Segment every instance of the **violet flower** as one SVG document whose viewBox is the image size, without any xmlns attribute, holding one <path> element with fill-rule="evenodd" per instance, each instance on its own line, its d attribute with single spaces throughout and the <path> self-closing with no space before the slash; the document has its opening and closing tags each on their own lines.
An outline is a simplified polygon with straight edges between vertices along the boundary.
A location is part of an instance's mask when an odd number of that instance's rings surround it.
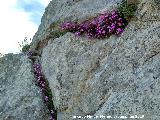
<svg viewBox="0 0 160 120">
<path fill-rule="evenodd" d="M 80 32 L 75 32 L 75 36 L 77 37 L 80 36 Z"/>
<path fill-rule="evenodd" d="M 120 34 L 122 31 L 121 27 L 120 29 L 119 27 L 116 31 L 117 34 Z"/>
<path fill-rule="evenodd" d="M 47 103 L 48 101 L 48 96 L 45 96 L 44 99 Z"/>
<path fill-rule="evenodd" d="M 62 29 L 63 27 L 64 29 L 74 33 L 77 37 L 81 35 L 82 34 L 86 35 L 89 38 L 102 38 L 106 36 L 107 34 L 107 36 L 113 34 L 118 34 L 122 33 L 124 26 L 122 25 L 124 25 L 123 21 L 124 21 L 119 15 L 119 14 L 116 10 L 112 10 L 114 11 L 111 11 L 111 13 L 107 13 L 101 14 L 97 17 L 96 17 L 91 20 L 87 20 L 77 24 L 78 23 L 70 22 L 66 22 L 61 25 Z"/>
</svg>

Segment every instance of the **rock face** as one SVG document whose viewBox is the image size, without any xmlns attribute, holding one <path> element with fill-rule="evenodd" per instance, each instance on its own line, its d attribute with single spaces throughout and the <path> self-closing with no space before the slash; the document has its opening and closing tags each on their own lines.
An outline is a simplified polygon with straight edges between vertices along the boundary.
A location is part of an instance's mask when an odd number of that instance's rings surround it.
<svg viewBox="0 0 160 120">
<path fill-rule="evenodd" d="M 160 22 L 154 23 L 154 24 L 150 22 L 144 23 L 143 28 L 139 24 L 141 23 L 135 22 L 131 22 L 127 29 L 120 38 L 111 37 L 110 39 L 100 40 L 88 41 L 83 38 L 75 38 L 74 35 L 70 34 L 69 33 L 61 37 L 54 40 L 52 44 L 48 45 L 43 51 L 42 58 L 42 68 L 46 77 L 49 81 L 54 97 L 54 103 L 57 108 L 62 114 L 63 120 L 71 119 L 72 116 L 77 115 L 110 115 L 114 116 L 119 115 L 144 115 L 146 120 L 154 119 L 156 120 L 160 119 L 160 109 L 159 111 L 160 103 L 159 95 L 160 77 L 160 44 L 159 33 L 160 27 Z"/>
<path fill-rule="evenodd" d="M 138 9 L 133 20 L 129 24 L 120 37 L 112 36 L 109 38 L 99 40 L 97 39 L 92 40 L 82 37 L 77 38 L 71 32 L 57 37 L 55 35 L 57 31 L 54 25 L 66 20 L 77 21 L 81 21 L 93 16 L 96 14 L 105 10 L 111 10 L 112 8 L 116 8 L 117 3 L 121 2 L 121 0 L 52 0 L 48 6 L 43 16 L 38 30 L 33 39 L 31 46 L 31 50 L 38 50 L 43 73 L 49 83 L 53 96 L 53 102 L 58 112 L 58 120 L 68 120 L 77 119 L 83 117 L 87 117 L 91 120 L 102 120 L 102 118 L 107 119 L 107 116 L 114 120 L 120 120 L 120 118 L 112 118 L 115 117 L 125 117 L 129 120 L 131 116 L 143 118 L 145 120 L 160 120 L 160 31 L 160 5 L 159 0 L 139 0 Z M 7 55 L 7 56 L 0 58 L 0 120 L 47 120 L 49 116 L 48 112 L 41 99 L 42 98 L 37 87 L 34 82 L 35 79 L 31 67 L 31 62 L 26 57 L 19 55 Z M 82 119 L 85 120 L 89 120 L 86 118 Z M 50 34 L 51 31 L 54 34 Z"/>
<path fill-rule="evenodd" d="M 0 120 L 45 120 L 49 119 L 49 113 L 43 103 L 41 94 L 39 93 L 39 89 L 35 84 L 35 79 L 32 72 L 31 67 L 31 61 L 24 56 L 18 55 L 9 54 L 4 57 L 0 58 Z"/>
<path fill-rule="evenodd" d="M 41 61 L 43 71 L 50 84 L 50 88 L 52 89 L 54 104 L 59 112 L 58 119 L 61 120 L 69 120 L 76 115 L 83 116 L 89 115 L 97 117 L 98 120 L 101 114 L 106 117 L 110 115 L 113 117 L 116 116 L 128 116 L 126 117 L 137 115 L 145 120 L 159 120 L 160 118 L 160 81 L 160 21 L 158 13 L 158 7 L 153 0 L 144 1 L 144 0 L 139 3 L 139 8 L 136 15 L 136 19 L 131 21 L 125 30 L 125 32 L 119 37 L 112 36 L 108 39 L 98 40 L 89 40 L 83 37 L 77 38 L 71 33 L 68 33 L 56 39 L 50 39 L 49 44 L 43 49 Z M 53 20 L 56 15 L 53 15 Z M 151 6 L 147 9 L 145 8 Z"/>
<path fill-rule="evenodd" d="M 117 3 L 119 3 L 122 1 L 120 0 L 82 0 L 60 0 L 62 1 L 56 0 L 52 0 L 49 4 L 45 11 L 45 12 L 42 18 L 41 23 L 37 32 L 33 39 L 32 46 L 31 44 L 32 49 L 35 49 L 38 42 L 41 41 L 46 38 L 49 34 L 50 30 L 48 30 L 49 26 L 53 23 L 60 23 L 68 20 L 75 21 L 80 21 L 95 15 L 100 12 L 102 12 L 105 10 L 110 10 L 116 7 Z M 52 28 L 53 30 L 51 31 L 54 31 L 54 28 Z M 53 35 L 52 37 L 54 37 Z"/>
</svg>

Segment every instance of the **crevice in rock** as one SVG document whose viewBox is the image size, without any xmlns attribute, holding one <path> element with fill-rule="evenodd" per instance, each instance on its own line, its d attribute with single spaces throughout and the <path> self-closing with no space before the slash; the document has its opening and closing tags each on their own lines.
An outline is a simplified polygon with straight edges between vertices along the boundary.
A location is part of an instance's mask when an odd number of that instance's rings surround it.
<svg viewBox="0 0 160 120">
<path fill-rule="evenodd" d="M 28 58 L 32 60 L 33 73 L 34 73 L 36 79 L 35 83 L 39 88 L 40 86 L 40 92 L 41 90 L 43 100 L 47 107 L 49 111 L 50 115 L 50 120 L 57 120 L 57 110 L 56 110 L 52 100 L 52 94 L 51 90 L 49 86 L 49 83 L 45 77 L 41 70 L 40 59 L 38 58 L 42 55 L 37 51 L 33 52 L 29 51 L 28 56 Z"/>
<path fill-rule="evenodd" d="M 160 52 L 153 51 L 153 53 L 147 56 L 146 57 L 145 61 L 143 62 L 145 63 L 160 53 Z"/>
</svg>

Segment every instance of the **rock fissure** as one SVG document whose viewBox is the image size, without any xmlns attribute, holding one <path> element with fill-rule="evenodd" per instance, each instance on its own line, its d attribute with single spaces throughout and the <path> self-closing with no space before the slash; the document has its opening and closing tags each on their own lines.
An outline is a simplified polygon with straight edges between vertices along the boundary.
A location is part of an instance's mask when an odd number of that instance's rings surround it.
<svg viewBox="0 0 160 120">
<path fill-rule="evenodd" d="M 47 106 L 50 113 L 50 120 L 57 120 L 57 112 L 53 104 L 52 97 L 51 88 L 50 90 L 49 84 L 41 70 L 40 59 L 37 58 L 39 58 L 41 54 L 38 54 L 40 53 L 35 51 L 35 52 L 28 51 L 31 53 L 27 55 L 29 56 L 28 57 L 32 60 L 33 64 L 33 72 L 35 76 L 36 80 L 35 82 L 36 82 L 35 84 L 40 87 L 40 89 L 43 99 L 44 102 Z"/>
<path fill-rule="evenodd" d="M 96 120 L 101 120 L 100 116 L 118 116 L 116 120 L 122 115 L 127 116 L 127 120 L 130 119 L 129 116 L 141 115 L 146 120 L 160 120 L 160 94 L 160 53 L 159 55 L 160 36 L 159 32 L 160 30 L 159 11 L 155 10 L 159 4 L 159 0 L 139 0 L 138 8 L 134 18 L 131 19 L 124 31 L 119 37 L 113 36 L 109 37 L 109 38 L 88 40 L 88 38 L 82 36 L 76 37 L 71 32 L 63 33 L 59 33 L 58 24 L 67 21 L 81 22 L 85 19 L 93 19 L 86 17 L 95 16 L 99 13 L 116 9 L 117 4 L 123 0 L 79 0 L 76 4 L 72 4 L 72 0 L 52 0 L 46 9 L 38 30 L 32 41 L 30 49 L 34 53 L 30 56 L 31 60 L 20 54 L 16 55 L 12 55 L 10 54 L 0 59 L 0 120 L 47 120 L 51 116 L 59 120 L 64 120 L 79 119 L 88 120 L 87 115 L 93 117 L 89 120 L 95 120 L 94 116 L 96 116 Z M 39 86 L 42 94 L 39 93 Z M 126 8 L 122 10 L 126 12 Z M 32 63 L 33 65 L 33 69 L 31 69 Z M 157 5 L 153 3 L 156 1 Z M 35 81 L 36 85 L 32 82 Z M 70 4 L 64 4 L 68 2 Z"/>
</svg>

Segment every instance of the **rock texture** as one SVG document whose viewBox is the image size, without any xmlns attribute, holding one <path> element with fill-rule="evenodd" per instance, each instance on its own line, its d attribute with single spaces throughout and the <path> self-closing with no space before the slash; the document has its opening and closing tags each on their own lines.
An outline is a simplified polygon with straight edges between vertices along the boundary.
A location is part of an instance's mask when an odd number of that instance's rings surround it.
<svg viewBox="0 0 160 120">
<path fill-rule="evenodd" d="M 102 117 L 107 120 L 107 116 L 115 117 L 126 116 L 128 120 L 130 116 L 139 117 L 143 117 L 144 120 L 160 120 L 160 14 L 160 0 L 139 0 L 138 9 L 134 17 L 120 37 L 112 36 L 109 38 L 99 40 L 97 39 L 92 40 L 82 37 L 77 38 L 71 33 L 67 33 L 60 36 L 55 36 L 59 32 L 55 26 L 66 20 L 77 21 L 81 21 L 86 19 L 106 10 L 110 10 L 116 7 L 121 0 L 52 0 L 48 6 L 43 16 L 38 30 L 33 39 L 31 46 L 31 50 L 37 50 L 44 75 L 48 81 L 53 95 L 53 102 L 58 112 L 58 120 L 67 120 L 78 119 L 77 116 L 81 119 L 81 117 L 92 117 L 89 119 L 85 118 L 82 120 L 102 120 Z M 43 104 L 39 90 L 33 81 L 35 80 L 31 66 L 31 61 L 24 56 L 20 55 L 14 55 L 10 54 L 0 58 L 0 120 L 47 120 L 49 116 L 47 108 Z M 123 120 L 119 118 L 109 118 L 115 120 Z"/>
<path fill-rule="evenodd" d="M 49 113 L 43 103 L 41 94 L 39 93 L 39 89 L 35 84 L 35 80 L 34 75 L 32 72 L 31 65 L 31 61 L 26 57 L 22 55 L 20 55 L 8 54 L 0 59 L 0 120 L 45 120 L 49 119 Z"/>
<path fill-rule="evenodd" d="M 49 44 L 43 49 L 41 62 L 43 71 L 50 84 L 52 90 L 54 103 L 59 112 L 58 120 L 69 120 L 76 115 L 84 116 L 88 115 L 97 116 L 103 115 L 119 116 L 123 115 L 125 116 L 144 115 L 144 120 L 160 120 L 160 89 L 159 91 L 160 83 L 160 31 L 160 21 L 158 13 L 158 5 L 152 0 L 144 0 L 139 3 L 139 8 L 134 19 L 130 22 L 125 31 L 119 38 L 114 36 L 113 36 L 108 39 L 98 40 L 88 40 L 82 37 L 76 38 L 72 33 L 68 33 L 56 39 L 50 39 Z M 113 118 L 118 120 L 120 118 Z"/>
<path fill-rule="evenodd" d="M 51 31 L 54 35 L 55 28 L 49 29 L 51 24 L 53 23 L 58 24 L 65 21 L 69 20 L 74 21 L 79 21 L 83 20 L 92 16 L 94 16 L 98 13 L 102 12 L 106 10 L 110 10 L 114 8 L 116 8 L 117 4 L 121 2 L 121 0 L 83 0 L 60 0 L 62 1 L 56 0 L 52 0 L 49 4 L 45 11 L 45 12 L 41 20 L 41 23 L 38 30 L 33 39 L 32 45 L 31 46 L 33 50 L 36 48 L 39 41 L 43 41 L 45 39 L 50 36 L 54 37 L 55 36 L 50 34 Z"/>
</svg>

